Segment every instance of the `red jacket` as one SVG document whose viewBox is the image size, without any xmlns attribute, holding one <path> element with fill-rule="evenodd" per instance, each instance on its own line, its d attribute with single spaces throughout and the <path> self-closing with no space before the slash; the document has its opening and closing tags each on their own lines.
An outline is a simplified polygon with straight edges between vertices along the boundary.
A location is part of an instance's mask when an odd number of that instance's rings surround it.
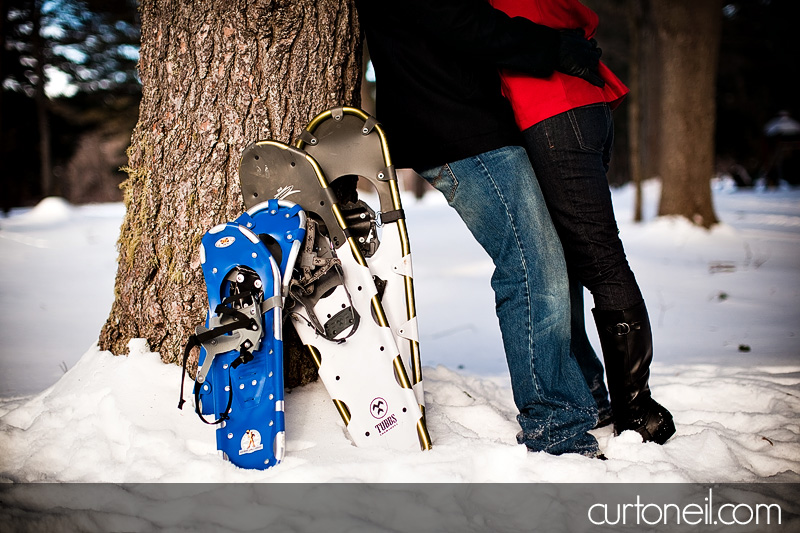
<svg viewBox="0 0 800 533">
<path fill-rule="evenodd" d="M 600 73 L 605 82 L 605 87 L 601 89 L 580 78 L 557 72 L 546 78 L 536 78 L 508 70 L 501 71 L 503 93 L 512 105 L 518 127 L 523 130 L 543 120 L 577 107 L 603 102 L 608 103 L 613 109 L 619 105 L 628 92 L 628 88 L 601 61 Z M 489 0 L 493 6 L 513 17 L 518 16 L 529 19 L 536 23 L 556 29 L 567 29 L 582 28 L 587 38 L 592 38 L 595 34 L 599 19 L 596 13 L 576 0 Z"/>
</svg>

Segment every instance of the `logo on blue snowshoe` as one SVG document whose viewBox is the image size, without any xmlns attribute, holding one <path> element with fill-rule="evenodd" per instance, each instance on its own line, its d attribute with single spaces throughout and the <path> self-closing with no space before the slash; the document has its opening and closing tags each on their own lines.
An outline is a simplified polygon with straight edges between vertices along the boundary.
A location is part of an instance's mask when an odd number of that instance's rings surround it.
<svg viewBox="0 0 800 533">
<path fill-rule="evenodd" d="M 230 236 L 226 236 L 221 238 L 215 242 L 215 247 L 218 248 L 226 248 L 232 245 L 235 241 L 235 237 Z"/>
<path fill-rule="evenodd" d="M 239 455 L 242 455 L 255 452 L 263 449 L 263 445 L 261 441 L 261 435 L 256 429 L 250 429 L 245 432 L 240 442 L 240 446 Z"/>
</svg>

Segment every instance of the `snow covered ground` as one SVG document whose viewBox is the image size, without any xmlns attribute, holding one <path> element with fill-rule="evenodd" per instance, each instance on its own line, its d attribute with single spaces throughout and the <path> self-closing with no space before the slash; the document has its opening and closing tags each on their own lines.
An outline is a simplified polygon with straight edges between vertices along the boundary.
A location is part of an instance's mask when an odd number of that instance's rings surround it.
<svg viewBox="0 0 800 533">
<path fill-rule="evenodd" d="M 0 478 L 4 482 L 44 481 L 134 483 L 165 482 L 396 482 L 710 483 L 778 481 L 800 483 L 800 189 L 736 191 L 725 181 L 715 183 L 715 206 L 722 223 L 708 232 L 680 220 L 653 218 L 660 185 L 653 180 L 645 185 L 646 222 L 631 223 L 632 189 L 614 190 L 614 199 L 625 248 L 648 303 L 654 330 L 655 360 L 650 383 L 655 397 L 674 413 L 678 433 L 665 445 L 643 444 L 633 432 L 614 437 L 610 427 L 594 431 L 608 460 L 529 453 L 514 441 L 518 429 L 489 282 L 493 266 L 453 212 L 435 191 L 420 201 L 404 199 L 412 245 L 429 427 L 434 446 L 430 452 L 403 454 L 354 448 L 321 382 L 291 391 L 286 400 L 287 449 L 284 463 L 265 471 L 244 471 L 222 461 L 216 453 L 213 428 L 201 423 L 191 409 L 176 410 L 180 368 L 163 365 L 142 340 L 132 341 L 129 357 L 116 357 L 93 346 L 112 302 L 116 253 L 114 247 L 123 213 L 121 204 L 73 207 L 51 198 L 33 209 L 17 209 L 0 222 Z M 598 345 L 591 319 L 591 297 L 587 295 L 586 313 L 593 344 Z"/>
</svg>

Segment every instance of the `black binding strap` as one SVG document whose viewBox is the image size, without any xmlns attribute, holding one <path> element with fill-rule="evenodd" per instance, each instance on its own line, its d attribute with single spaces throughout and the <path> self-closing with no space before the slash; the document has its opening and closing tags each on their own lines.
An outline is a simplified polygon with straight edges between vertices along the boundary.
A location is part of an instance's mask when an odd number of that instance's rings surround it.
<svg viewBox="0 0 800 533">
<path fill-rule="evenodd" d="M 182 372 L 179 403 L 178 404 L 178 408 L 182 410 L 183 404 L 185 403 L 184 396 L 184 385 L 187 363 L 189 355 L 192 349 L 201 345 L 197 335 L 191 335 L 185 348 L 182 364 Z"/>
<path fill-rule="evenodd" d="M 213 422 L 209 422 L 203 415 L 200 410 L 200 400 L 199 396 L 200 390 L 200 384 L 196 382 L 194 388 L 195 406 L 195 412 L 204 423 L 210 425 L 215 425 L 229 419 L 228 414 L 232 404 L 233 392 L 231 377 L 229 371 L 228 376 L 228 387 L 229 391 L 227 404 L 219 419 L 218 419 Z"/>
<path fill-rule="evenodd" d="M 243 313 L 225 306 L 226 303 L 244 298 L 253 294 L 244 292 L 225 299 L 215 310 L 216 314 L 236 317 L 233 322 L 211 329 L 200 334 L 194 334 L 189 337 L 183 356 L 180 395 L 178 406 L 181 410 L 185 402 L 184 397 L 184 383 L 188 358 L 193 348 L 198 347 L 209 341 L 238 329 L 249 328 L 255 324 L 254 320 Z M 232 404 L 233 388 L 229 371 L 228 376 L 228 384 L 229 392 L 227 404 L 219 419 L 213 422 L 209 422 L 200 411 L 200 401 L 199 397 L 201 384 L 196 381 L 194 385 L 195 411 L 203 422 L 210 425 L 215 425 L 229 418 L 228 413 Z M 240 346 L 239 357 L 231 363 L 231 367 L 235 369 L 240 365 L 252 361 L 254 357 L 248 346 L 249 340 Z M 211 360 L 206 362 L 211 365 Z"/>
<path fill-rule="evenodd" d="M 403 209 L 394 210 L 380 213 L 380 223 L 381 225 L 397 221 L 405 218 L 405 214 Z"/>
<path fill-rule="evenodd" d="M 233 390 L 229 372 L 228 377 L 229 396 L 227 404 L 219 419 L 213 422 L 209 422 L 203 415 L 200 410 L 200 400 L 199 396 L 201 384 L 195 381 L 193 392 L 195 400 L 195 412 L 203 422 L 209 425 L 215 425 L 223 421 L 228 419 L 228 412 L 232 404 Z M 182 364 L 183 368 L 182 372 L 179 403 L 178 408 L 182 410 L 183 404 L 185 403 L 184 396 L 184 386 L 187 362 L 190 354 L 193 348 L 202 346 L 198 335 L 191 335 L 185 349 Z M 215 330 L 211 330 L 205 333 L 211 333 Z"/>
</svg>

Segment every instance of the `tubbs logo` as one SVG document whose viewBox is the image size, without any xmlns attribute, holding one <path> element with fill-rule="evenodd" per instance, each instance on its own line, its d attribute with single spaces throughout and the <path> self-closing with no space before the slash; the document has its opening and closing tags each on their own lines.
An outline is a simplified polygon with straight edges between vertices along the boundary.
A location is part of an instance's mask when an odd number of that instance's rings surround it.
<svg viewBox="0 0 800 533">
<path fill-rule="evenodd" d="M 240 446 L 239 455 L 248 454 L 263 449 L 260 433 L 254 429 L 246 431 L 240 442 Z"/>
<path fill-rule="evenodd" d="M 235 238 L 230 236 L 220 238 L 215 244 L 215 247 L 220 248 L 224 248 L 228 247 L 234 243 L 235 242 Z"/>
<path fill-rule="evenodd" d="M 371 403 L 371 408 L 370 408 L 372 416 L 377 419 L 380 419 L 387 415 L 388 408 L 388 404 L 382 397 L 378 397 L 373 399 Z"/>
<path fill-rule="evenodd" d="M 274 197 L 275 199 L 282 200 L 293 194 L 296 194 L 302 192 L 299 190 L 294 190 L 293 185 L 287 185 L 287 186 L 279 188 L 276 193 Z"/>
<path fill-rule="evenodd" d="M 380 435 L 383 435 L 393 428 L 396 427 L 398 422 L 395 415 L 391 414 L 374 426 L 378 430 Z"/>
<path fill-rule="evenodd" d="M 372 400 L 370 409 L 372 416 L 381 421 L 373 427 L 382 435 L 398 425 L 398 421 L 395 415 L 388 412 L 388 404 L 384 398 L 378 397 Z"/>
</svg>

